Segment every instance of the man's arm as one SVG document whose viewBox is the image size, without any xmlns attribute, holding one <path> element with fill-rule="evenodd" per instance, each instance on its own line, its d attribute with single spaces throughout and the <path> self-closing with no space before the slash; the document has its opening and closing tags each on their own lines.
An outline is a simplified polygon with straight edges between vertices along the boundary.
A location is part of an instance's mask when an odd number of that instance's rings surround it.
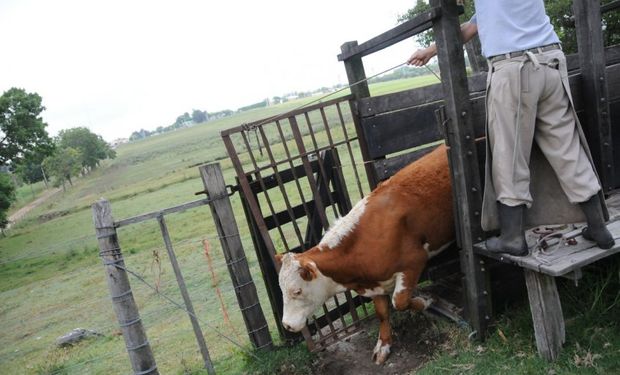
<svg viewBox="0 0 620 375">
<path fill-rule="evenodd" d="M 411 57 L 407 61 L 409 65 L 420 66 L 427 64 L 429 60 L 437 54 L 436 44 L 432 43 L 429 47 L 415 51 Z M 461 32 L 463 43 L 467 43 L 470 40 L 478 33 L 477 23 L 467 22 L 461 25 Z"/>
</svg>

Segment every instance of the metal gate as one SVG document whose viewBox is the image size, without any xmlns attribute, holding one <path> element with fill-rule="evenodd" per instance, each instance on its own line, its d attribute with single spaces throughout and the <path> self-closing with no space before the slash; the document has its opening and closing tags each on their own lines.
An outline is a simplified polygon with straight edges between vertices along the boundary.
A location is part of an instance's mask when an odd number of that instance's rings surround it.
<svg viewBox="0 0 620 375">
<path fill-rule="evenodd" d="M 345 96 L 223 131 L 222 137 L 236 172 L 244 208 L 280 335 L 286 341 L 299 339 L 299 335 L 288 332 L 281 325 L 283 303 L 278 281 L 275 259 L 275 253 L 306 251 L 319 242 L 322 236 L 336 218 L 343 216 L 352 208 L 351 202 L 362 198 L 369 189 L 352 110 L 352 96 Z M 371 315 L 365 304 L 369 300 L 350 292 L 336 295 L 317 312 L 302 333 L 311 350 L 318 350 L 357 331 L 361 321 Z"/>
</svg>

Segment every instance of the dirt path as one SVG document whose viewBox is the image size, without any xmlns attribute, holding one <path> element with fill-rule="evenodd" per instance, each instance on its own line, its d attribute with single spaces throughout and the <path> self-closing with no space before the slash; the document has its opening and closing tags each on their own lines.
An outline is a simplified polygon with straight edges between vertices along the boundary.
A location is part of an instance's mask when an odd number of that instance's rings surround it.
<svg viewBox="0 0 620 375">
<path fill-rule="evenodd" d="M 16 223 L 24 217 L 28 212 L 37 207 L 43 203 L 52 196 L 57 193 L 62 189 L 59 188 L 55 188 L 50 190 L 46 190 L 41 196 L 36 199 L 9 216 L 9 225 L 7 226 L 7 230 L 12 225 Z"/>
</svg>

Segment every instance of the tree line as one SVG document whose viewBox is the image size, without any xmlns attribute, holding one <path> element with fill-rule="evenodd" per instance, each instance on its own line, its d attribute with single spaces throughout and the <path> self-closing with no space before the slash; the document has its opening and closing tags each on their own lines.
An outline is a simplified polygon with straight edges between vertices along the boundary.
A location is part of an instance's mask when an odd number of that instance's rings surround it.
<svg viewBox="0 0 620 375">
<path fill-rule="evenodd" d="M 141 129 L 132 133 L 129 139 L 131 141 L 142 139 L 150 136 L 164 133 L 190 126 L 229 116 L 233 114 L 234 112 L 230 110 L 225 110 L 213 113 L 209 113 L 206 111 L 194 109 L 191 115 L 187 112 L 183 113 L 182 115 L 178 116 L 174 123 L 168 126 L 160 126 L 152 131 Z"/>
<path fill-rule="evenodd" d="M 42 120 L 41 113 L 45 110 L 41 96 L 36 93 L 29 93 L 20 88 L 12 88 L 0 95 L 0 228 L 4 228 L 8 223 L 7 211 L 16 198 L 15 193 L 17 183 L 24 182 L 31 184 L 42 181 L 47 185 L 61 186 L 66 190 L 66 184 L 72 185 L 74 177 L 87 174 L 98 167 L 102 160 L 115 158 L 116 153 L 102 137 L 83 127 L 61 130 L 57 137 L 50 137 L 46 130 L 47 124 Z"/>
</svg>

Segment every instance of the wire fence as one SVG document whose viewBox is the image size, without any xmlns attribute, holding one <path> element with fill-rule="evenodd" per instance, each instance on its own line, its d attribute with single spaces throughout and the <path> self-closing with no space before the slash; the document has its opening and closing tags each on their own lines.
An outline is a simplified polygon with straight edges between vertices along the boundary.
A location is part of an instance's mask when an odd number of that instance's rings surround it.
<svg viewBox="0 0 620 375">
<path fill-rule="evenodd" d="M 0 332 L 0 373 L 67 374 L 108 373 L 128 374 L 132 373 L 125 346 L 112 306 L 101 262 L 96 260 L 96 251 L 92 248 L 92 265 L 75 269 L 60 270 L 51 280 L 39 281 L 1 292 L 0 320 L 3 328 Z M 138 251 L 134 254 L 125 254 L 125 266 L 130 278 L 133 294 L 158 366 L 160 373 L 191 372 L 203 367 L 203 361 L 171 266 L 163 242 L 162 245 Z M 251 346 L 237 302 L 235 288 L 230 279 L 218 236 L 207 235 L 175 241 L 173 247 L 195 309 L 195 317 L 199 322 L 216 369 L 229 367 L 226 361 L 244 351 L 246 357 L 252 357 Z M 0 261 L 2 267 L 17 267 L 27 262 L 45 258 L 66 256 L 72 246 L 79 246 L 95 237 L 91 235 L 68 240 L 49 247 Z M 75 345 L 61 348 L 56 345 L 56 339 L 76 328 L 84 328 L 102 334 L 87 339 Z M 268 306 L 268 296 L 259 281 L 256 285 L 263 306 Z M 251 265 L 257 261 L 250 250 L 247 254 Z M 252 271 L 255 280 L 261 278 L 257 266 Z M 205 240 L 209 247 L 209 258 L 205 256 Z M 249 238 L 243 240 L 247 250 Z"/>
</svg>

